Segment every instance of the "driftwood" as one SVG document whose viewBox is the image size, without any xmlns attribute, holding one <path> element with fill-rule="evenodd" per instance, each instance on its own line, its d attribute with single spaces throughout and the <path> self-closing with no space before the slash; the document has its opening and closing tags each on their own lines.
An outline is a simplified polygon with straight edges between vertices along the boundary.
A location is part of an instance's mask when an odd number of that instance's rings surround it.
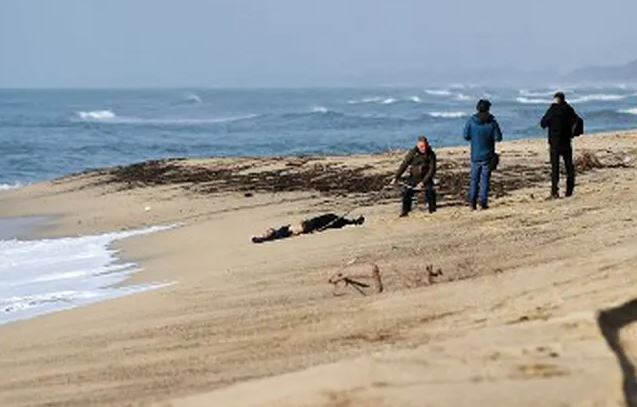
<svg viewBox="0 0 637 407">
<path fill-rule="evenodd" d="M 426 267 L 428 282 L 430 286 L 436 282 L 436 278 L 442 276 L 443 274 L 442 270 L 439 267 L 434 273 L 433 265 L 431 264 Z"/>
<path fill-rule="evenodd" d="M 380 293 L 384 291 L 379 267 L 375 264 L 373 264 L 371 273 L 367 274 L 351 274 L 347 273 L 343 270 L 340 270 L 329 278 L 328 282 L 334 286 L 334 295 L 343 295 L 336 293 L 336 289 L 340 285 L 348 286 L 353 288 L 363 296 L 367 295 L 363 288 L 371 288 L 371 284 L 364 283 L 357 280 L 363 278 L 371 278 L 373 283 L 374 289 L 376 293 Z M 356 262 L 356 258 L 348 263 L 348 266 Z"/>
</svg>

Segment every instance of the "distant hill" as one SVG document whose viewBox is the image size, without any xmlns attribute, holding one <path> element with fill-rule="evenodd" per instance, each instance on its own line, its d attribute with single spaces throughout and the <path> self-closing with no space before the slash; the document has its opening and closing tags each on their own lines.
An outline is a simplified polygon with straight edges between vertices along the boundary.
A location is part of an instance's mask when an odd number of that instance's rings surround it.
<svg viewBox="0 0 637 407">
<path fill-rule="evenodd" d="M 635 60 L 625 65 L 607 66 L 589 66 L 578 69 L 570 73 L 567 77 L 568 79 L 578 81 L 613 82 L 637 82 L 637 60 Z"/>
</svg>

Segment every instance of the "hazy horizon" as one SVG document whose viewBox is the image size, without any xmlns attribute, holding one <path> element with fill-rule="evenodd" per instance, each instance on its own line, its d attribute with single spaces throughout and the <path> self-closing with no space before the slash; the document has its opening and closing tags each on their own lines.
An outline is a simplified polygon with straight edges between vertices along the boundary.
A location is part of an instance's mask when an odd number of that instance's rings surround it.
<svg viewBox="0 0 637 407">
<path fill-rule="evenodd" d="M 560 1 L 538 0 L 522 7 L 505 0 L 483 0 L 478 8 L 476 1 L 460 0 L 432 3 L 413 0 L 379 1 L 350 0 L 346 1 L 327 0 L 319 3 L 299 0 L 188 0 L 177 3 L 146 0 L 123 1 L 61 0 L 53 2 L 42 0 L 8 1 L 0 3 L 0 88 L 246 88 L 281 88 L 409 86 L 459 82 L 481 84 L 495 82 L 549 83 L 560 75 L 585 65 L 613 65 L 626 63 L 637 58 L 632 40 L 637 37 L 637 28 L 632 21 L 637 12 L 637 2 L 630 0 L 610 0 L 603 3 L 583 4 L 575 0 Z"/>
</svg>

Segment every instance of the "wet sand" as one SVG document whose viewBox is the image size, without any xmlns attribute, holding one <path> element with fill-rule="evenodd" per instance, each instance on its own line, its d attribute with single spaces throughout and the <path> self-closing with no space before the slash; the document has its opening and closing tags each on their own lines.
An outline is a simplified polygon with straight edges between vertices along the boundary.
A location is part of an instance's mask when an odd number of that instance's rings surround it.
<svg viewBox="0 0 637 407">
<path fill-rule="evenodd" d="M 0 218 L 0 240 L 20 239 L 24 239 L 31 235 L 37 228 L 45 226 L 48 219 L 45 217 L 14 217 L 10 218 Z"/>
<path fill-rule="evenodd" d="M 548 202 L 548 150 L 543 140 L 502 143 L 502 166 L 495 176 L 491 210 L 471 212 L 463 203 L 467 179 L 467 148 L 439 149 L 440 211 L 432 216 L 417 210 L 408 219 L 398 219 L 398 191 L 383 187 L 402 157 L 402 152 L 353 157 L 189 160 L 171 160 L 87 173 L 0 194 L 0 216 L 54 215 L 53 224 L 38 235 L 59 236 L 101 232 L 180 222 L 183 226 L 162 234 L 134 238 L 120 243 L 127 257 L 144 266 L 129 282 L 178 281 L 178 285 L 0 327 L 0 405 L 43 405 L 306 406 L 537 405 L 622 405 L 626 396 L 635 397 L 629 370 L 637 347 L 632 303 L 637 260 L 636 189 L 637 132 L 582 137 L 574 143 L 579 158 L 576 196 Z M 365 225 L 259 245 L 249 243 L 251 234 L 328 211 L 367 216 Z M 363 295 L 346 286 L 337 297 L 327 279 L 356 257 L 357 261 L 344 271 L 364 275 L 377 263 L 383 279 L 384 293 Z M 428 265 L 443 273 L 430 278 Z M 599 310 L 608 311 L 599 322 Z"/>
</svg>

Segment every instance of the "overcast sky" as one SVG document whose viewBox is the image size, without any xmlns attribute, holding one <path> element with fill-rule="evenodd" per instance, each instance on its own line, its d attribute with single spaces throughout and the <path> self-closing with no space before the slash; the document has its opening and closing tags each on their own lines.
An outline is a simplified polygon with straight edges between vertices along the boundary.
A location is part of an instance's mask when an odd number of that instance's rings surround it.
<svg viewBox="0 0 637 407">
<path fill-rule="evenodd" d="M 637 0 L 382 0 L 0 0 L 0 87 L 263 86 L 282 86 L 388 84 L 424 82 L 432 78 L 484 79 L 485 69 L 530 70 L 545 69 L 566 71 L 583 64 L 608 64 L 625 63 L 637 57 Z"/>
</svg>

